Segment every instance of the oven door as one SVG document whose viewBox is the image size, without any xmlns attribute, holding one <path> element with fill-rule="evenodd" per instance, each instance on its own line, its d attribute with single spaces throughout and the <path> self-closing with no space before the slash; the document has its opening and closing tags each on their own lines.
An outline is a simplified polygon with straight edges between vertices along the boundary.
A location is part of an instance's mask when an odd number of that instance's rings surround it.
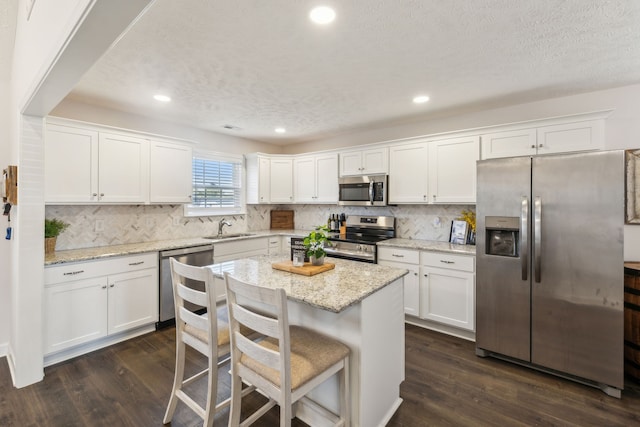
<svg viewBox="0 0 640 427">
<path fill-rule="evenodd" d="M 387 175 L 374 175 L 372 176 L 366 176 L 348 177 L 340 178 L 339 183 L 339 205 L 372 206 L 386 206 L 387 196 Z"/>
</svg>

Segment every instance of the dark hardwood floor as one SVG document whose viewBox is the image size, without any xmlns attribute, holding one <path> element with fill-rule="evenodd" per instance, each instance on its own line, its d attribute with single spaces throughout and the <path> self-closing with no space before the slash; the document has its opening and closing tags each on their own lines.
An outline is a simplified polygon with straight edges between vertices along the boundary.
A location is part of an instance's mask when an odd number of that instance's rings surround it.
<svg viewBox="0 0 640 427">
<path fill-rule="evenodd" d="M 395 427 L 434 426 L 640 426 L 640 385 L 628 379 L 621 400 L 609 397 L 599 390 L 495 359 L 475 357 L 473 343 L 413 326 L 406 325 L 406 379 L 400 389 L 404 401 L 388 425 Z M 13 389 L 6 360 L 0 362 L 0 426 L 161 426 L 173 378 L 174 360 L 174 328 L 168 328 L 46 368 L 44 381 L 22 389 Z M 197 416 L 180 403 L 171 426 L 200 426 Z M 195 352 L 188 352 L 190 373 L 204 367 L 205 359 Z M 278 426 L 278 410 L 274 408 L 254 426 Z M 245 414 L 265 400 L 255 393 L 243 401 L 243 410 Z M 220 401 L 229 394 L 229 377 L 222 372 L 220 380 Z M 226 425 L 229 413 L 226 409 L 216 417 L 215 425 Z M 204 381 L 192 385 L 203 400 Z M 298 420 L 294 420 L 293 426 L 306 425 Z"/>
</svg>

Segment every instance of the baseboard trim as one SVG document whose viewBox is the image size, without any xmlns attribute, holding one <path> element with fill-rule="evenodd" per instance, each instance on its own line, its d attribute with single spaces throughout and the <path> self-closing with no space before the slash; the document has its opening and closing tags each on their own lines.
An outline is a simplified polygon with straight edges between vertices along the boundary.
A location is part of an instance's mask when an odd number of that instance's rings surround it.
<svg viewBox="0 0 640 427">
<path fill-rule="evenodd" d="M 0 346 L 0 357 L 4 357 L 8 355 L 8 350 L 9 346 L 8 343 L 1 343 Z"/>
<path fill-rule="evenodd" d="M 428 320 L 418 318 L 413 316 L 405 315 L 405 323 L 421 327 L 445 334 L 450 335 L 470 341 L 475 342 L 475 332 L 465 330 L 455 327 Z"/>
<path fill-rule="evenodd" d="M 154 324 L 150 324 L 142 327 L 110 336 L 105 337 L 91 342 L 57 352 L 45 355 L 44 360 L 44 368 L 84 354 L 107 347 L 156 330 Z"/>
</svg>

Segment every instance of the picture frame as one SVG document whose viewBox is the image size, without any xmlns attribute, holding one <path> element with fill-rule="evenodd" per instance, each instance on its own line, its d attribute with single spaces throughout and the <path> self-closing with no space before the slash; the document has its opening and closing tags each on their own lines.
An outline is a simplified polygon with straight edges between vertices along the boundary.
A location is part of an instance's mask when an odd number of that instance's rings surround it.
<svg viewBox="0 0 640 427">
<path fill-rule="evenodd" d="M 455 244 L 463 244 L 461 245 L 467 244 L 469 229 L 468 222 L 461 220 L 453 220 L 452 223 L 450 235 L 450 243 Z"/>
</svg>

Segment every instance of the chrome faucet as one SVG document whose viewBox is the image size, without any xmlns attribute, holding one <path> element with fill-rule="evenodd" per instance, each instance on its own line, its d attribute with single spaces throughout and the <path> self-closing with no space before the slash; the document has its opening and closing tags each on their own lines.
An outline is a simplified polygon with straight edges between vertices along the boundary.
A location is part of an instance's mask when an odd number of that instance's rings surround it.
<svg viewBox="0 0 640 427">
<path fill-rule="evenodd" d="M 218 236 L 221 236 L 222 234 L 223 227 L 226 225 L 227 226 L 232 226 L 232 224 L 225 219 L 224 218 L 219 222 L 218 229 Z"/>
</svg>

